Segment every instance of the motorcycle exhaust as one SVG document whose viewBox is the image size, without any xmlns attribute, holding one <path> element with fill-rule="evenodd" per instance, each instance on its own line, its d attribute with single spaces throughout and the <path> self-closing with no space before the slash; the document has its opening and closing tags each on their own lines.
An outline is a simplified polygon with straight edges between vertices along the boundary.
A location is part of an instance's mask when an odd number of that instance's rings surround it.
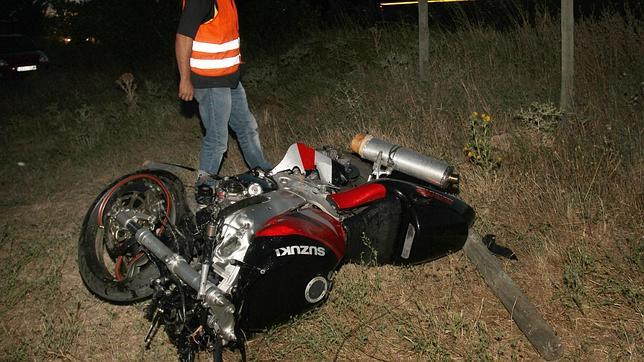
<svg viewBox="0 0 644 362">
<path fill-rule="evenodd" d="M 391 166 L 395 170 L 427 182 L 444 189 L 457 186 L 459 182 L 459 177 L 452 166 L 443 161 L 419 153 L 410 149 L 381 140 L 372 136 L 359 133 L 351 140 L 351 147 L 352 151 L 358 154 L 363 158 L 373 162 L 382 161 L 384 166 Z"/>
<path fill-rule="evenodd" d="M 137 242 L 143 246 L 165 264 L 168 269 L 181 280 L 196 291 L 201 290 L 201 274 L 194 270 L 190 265 L 182 256 L 172 251 L 147 228 L 141 227 L 131 216 L 128 212 L 119 212 L 116 216 L 116 220 L 130 231 Z M 217 318 L 216 325 L 225 339 L 231 341 L 236 340 L 234 329 L 234 316 L 235 308 L 225 296 L 223 292 L 212 282 L 206 281 L 203 287 L 203 300 L 210 308 L 213 313 Z"/>
</svg>

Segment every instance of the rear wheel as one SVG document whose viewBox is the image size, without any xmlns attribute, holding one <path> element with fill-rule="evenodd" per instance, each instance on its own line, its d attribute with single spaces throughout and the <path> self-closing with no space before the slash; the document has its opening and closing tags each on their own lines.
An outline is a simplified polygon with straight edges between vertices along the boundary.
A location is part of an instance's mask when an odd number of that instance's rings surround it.
<svg viewBox="0 0 644 362">
<path fill-rule="evenodd" d="M 179 180 L 171 174 L 163 172 L 141 172 L 122 177 L 104 190 L 95 201 L 86 215 L 79 242 L 78 257 L 79 270 L 83 281 L 89 290 L 100 298 L 115 303 L 131 303 L 150 297 L 153 292 L 149 282 L 159 276 L 159 271 L 152 261 L 148 259 L 142 247 L 133 241 L 131 236 L 114 218 L 119 211 L 128 210 L 140 216 L 139 222 L 149 229 L 162 240 L 167 233 L 168 223 L 174 223 L 182 217 L 185 209 L 183 189 Z"/>
</svg>

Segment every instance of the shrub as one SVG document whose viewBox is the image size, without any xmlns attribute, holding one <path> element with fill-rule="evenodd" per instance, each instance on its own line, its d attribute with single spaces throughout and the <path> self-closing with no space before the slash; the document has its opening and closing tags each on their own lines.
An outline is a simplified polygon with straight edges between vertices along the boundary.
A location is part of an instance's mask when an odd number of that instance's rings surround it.
<svg viewBox="0 0 644 362">
<path fill-rule="evenodd" d="M 491 128 L 492 118 L 489 114 L 474 112 L 469 117 L 470 134 L 469 141 L 463 149 L 468 160 L 474 164 L 488 170 L 493 170 L 500 167 L 500 158 L 493 155 L 491 140 Z"/>
</svg>

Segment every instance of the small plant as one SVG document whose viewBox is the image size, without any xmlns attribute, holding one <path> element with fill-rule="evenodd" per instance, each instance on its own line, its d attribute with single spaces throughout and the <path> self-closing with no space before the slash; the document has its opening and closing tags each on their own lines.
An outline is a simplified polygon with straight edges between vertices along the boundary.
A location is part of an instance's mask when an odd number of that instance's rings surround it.
<svg viewBox="0 0 644 362">
<path fill-rule="evenodd" d="M 76 126 L 72 129 L 68 130 L 74 140 L 74 145 L 77 150 L 87 150 L 98 144 L 101 138 L 101 133 L 105 125 L 100 120 L 93 107 L 86 104 L 83 104 L 74 111 L 74 118 L 76 121 Z"/>
<path fill-rule="evenodd" d="M 381 46 L 382 30 L 382 29 L 376 26 L 373 26 L 368 29 L 372 36 L 375 51 L 377 55 L 380 55 Z"/>
<path fill-rule="evenodd" d="M 517 120 L 526 127 L 534 129 L 540 132 L 550 133 L 555 130 L 562 117 L 562 113 L 553 103 L 546 103 L 532 102 L 526 111 L 522 108 L 513 119 Z"/>
<path fill-rule="evenodd" d="M 449 315 L 449 320 L 445 327 L 445 332 L 452 335 L 455 339 L 463 336 L 469 327 L 463 315 L 462 311 L 459 313 L 453 313 Z"/>
<path fill-rule="evenodd" d="M 644 240 L 641 240 L 632 246 L 632 254 L 631 259 L 635 264 L 637 267 L 639 271 L 644 271 Z"/>
<path fill-rule="evenodd" d="M 594 260 L 592 256 L 580 249 L 569 251 L 567 257 L 568 259 L 564 269 L 563 278 L 564 284 L 568 290 L 573 301 L 581 311 L 587 295 L 587 291 L 584 283 L 586 276 L 594 270 Z"/>
<path fill-rule="evenodd" d="M 125 102 L 128 107 L 128 111 L 133 112 L 137 107 L 137 103 L 138 97 L 136 93 L 137 84 L 135 83 L 133 73 L 123 73 L 115 82 L 126 94 L 126 98 Z"/>
<path fill-rule="evenodd" d="M 476 352 L 478 357 L 480 361 L 491 361 L 492 359 L 488 353 L 490 342 L 490 338 L 487 331 L 487 327 L 484 321 L 480 321 L 475 324 L 474 328 L 478 336 L 478 345 L 476 348 Z"/>
<path fill-rule="evenodd" d="M 465 145 L 463 150 L 468 160 L 476 165 L 488 170 L 493 170 L 499 168 L 501 159 L 493 156 L 491 141 L 491 128 L 492 118 L 489 114 L 474 112 L 470 116 L 470 138 L 469 142 Z"/>
<path fill-rule="evenodd" d="M 363 251 L 360 256 L 361 264 L 367 266 L 374 266 L 378 265 L 378 252 L 374 246 L 372 245 L 371 241 L 367 235 L 363 233 L 361 237 L 361 242 L 367 247 L 368 251 Z"/>
</svg>

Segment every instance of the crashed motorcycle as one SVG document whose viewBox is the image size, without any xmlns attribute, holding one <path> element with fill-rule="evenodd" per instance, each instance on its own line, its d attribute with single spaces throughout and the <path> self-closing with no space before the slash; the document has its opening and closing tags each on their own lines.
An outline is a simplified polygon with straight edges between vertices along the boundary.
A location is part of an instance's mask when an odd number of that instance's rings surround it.
<svg viewBox="0 0 644 362">
<path fill-rule="evenodd" d="M 291 145 L 280 163 L 270 171 L 257 169 L 237 175 L 214 179 L 214 185 L 201 185 L 189 196 L 175 171 L 176 165 L 152 164 L 145 169 L 122 177 L 111 184 L 96 198 L 86 215 L 79 240 L 78 263 L 83 282 L 94 295 L 108 302 L 124 304 L 150 299 L 146 312 L 151 325 L 144 342 L 148 345 L 159 327 L 163 327 L 177 348 L 180 360 L 192 360 L 199 351 L 210 351 L 220 360 L 223 348 L 239 349 L 244 357 L 244 342 L 251 333 L 264 330 L 323 303 L 331 291 L 335 275 L 345 263 L 369 261 L 379 264 L 416 264 L 436 259 L 462 248 L 474 218 L 474 210 L 454 195 L 459 179 L 453 168 L 444 162 L 371 136 L 360 134 L 352 140 L 353 155 L 327 147 L 317 150 L 301 143 Z"/>
</svg>

